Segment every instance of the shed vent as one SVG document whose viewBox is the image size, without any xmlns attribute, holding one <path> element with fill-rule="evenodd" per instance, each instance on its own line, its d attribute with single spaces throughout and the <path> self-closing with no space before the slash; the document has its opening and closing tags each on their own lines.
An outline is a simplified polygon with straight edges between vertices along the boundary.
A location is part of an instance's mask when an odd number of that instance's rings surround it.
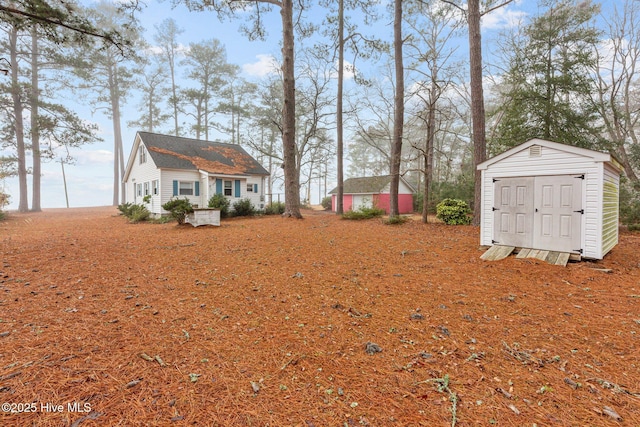
<svg viewBox="0 0 640 427">
<path fill-rule="evenodd" d="M 542 147 L 539 145 L 532 145 L 529 149 L 529 156 L 532 157 L 540 157 L 541 155 Z"/>
</svg>

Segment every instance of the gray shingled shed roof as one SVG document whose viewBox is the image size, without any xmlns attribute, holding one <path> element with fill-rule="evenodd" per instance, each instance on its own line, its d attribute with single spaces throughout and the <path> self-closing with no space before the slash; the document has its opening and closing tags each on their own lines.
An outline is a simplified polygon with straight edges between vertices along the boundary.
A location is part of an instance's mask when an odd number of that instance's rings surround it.
<svg viewBox="0 0 640 427">
<path fill-rule="evenodd" d="M 344 181 L 344 194 L 377 194 L 382 192 L 391 182 L 391 178 L 390 174 L 385 176 L 364 177 L 356 178 L 350 178 Z M 337 187 L 329 192 L 329 194 L 337 194 Z"/>
<path fill-rule="evenodd" d="M 251 156 L 239 145 L 208 141 L 144 132 L 137 132 L 156 166 L 163 169 L 202 170 L 215 174 L 234 175 L 269 175 L 268 171 Z"/>
</svg>

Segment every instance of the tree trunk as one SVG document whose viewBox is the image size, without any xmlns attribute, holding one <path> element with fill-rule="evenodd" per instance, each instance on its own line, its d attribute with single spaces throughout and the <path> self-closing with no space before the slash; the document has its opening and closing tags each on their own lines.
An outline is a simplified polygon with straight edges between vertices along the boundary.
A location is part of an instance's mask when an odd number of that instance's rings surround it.
<svg viewBox="0 0 640 427">
<path fill-rule="evenodd" d="M 11 69 L 10 67 L 11 77 L 11 93 L 12 97 L 15 123 L 15 132 L 18 170 L 19 190 L 19 204 L 18 208 L 19 212 L 28 212 L 28 193 L 27 180 L 26 157 L 24 135 L 23 108 L 20 91 L 20 85 L 18 79 L 19 64 L 17 58 L 17 46 L 18 30 L 14 25 L 10 31 L 9 36 Z"/>
<path fill-rule="evenodd" d="M 631 181 L 634 187 L 638 187 L 639 181 L 638 177 L 635 172 L 631 164 L 625 147 L 624 142 L 617 142 L 618 148 L 615 154 L 619 159 L 624 169 L 625 174 L 627 178 Z"/>
<path fill-rule="evenodd" d="M 438 89 L 435 82 L 437 79 L 437 69 L 432 71 L 433 76 L 429 96 L 429 109 L 427 119 L 427 138 L 424 157 L 424 179 L 423 200 L 422 223 L 428 223 L 428 207 L 430 192 L 430 188 L 433 175 L 433 165 L 434 149 L 436 125 L 436 102 L 437 96 L 436 92 Z"/>
<path fill-rule="evenodd" d="M 282 0 L 281 12 L 283 32 L 283 66 L 282 64 L 284 96 L 282 132 L 284 169 L 285 201 L 285 211 L 283 216 L 301 218 L 300 207 L 300 195 L 299 172 L 297 168 L 296 155 L 295 128 L 295 88 L 294 55 L 293 8 L 293 0 Z"/>
<path fill-rule="evenodd" d="M 40 133 L 38 123 L 38 118 L 39 112 L 38 108 L 39 100 L 39 85 L 38 76 L 39 72 L 38 53 L 37 30 L 34 24 L 31 29 L 31 78 L 32 82 L 31 93 L 31 137 L 32 143 L 33 165 L 32 196 L 32 205 L 31 210 L 37 212 L 41 212 L 41 162 L 40 139 Z"/>
<path fill-rule="evenodd" d="M 481 206 L 481 172 L 477 169 L 477 165 L 485 161 L 486 157 L 485 115 L 482 80 L 482 58 L 481 41 L 479 0 L 468 0 L 468 16 L 470 59 L 471 108 L 472 110 L 472 135 L 474 150 L 474 155 L 473 162 L 475 187 L 474 196 L 474 215 L 473 224 L 478 226 L 480 222 Z"/>
<path fill-rule="evenodd" d="M 171 46 L 171 51 L 169 60 L 169 64 L 171 79 L 172 98 L 174 121 L 174 130 L 175 136 L 179 136 L 179 130 L 178 107 L 175 71 L 174 54 L 173 50 L 173 46 Z"/>
<path fill-rule="evenodd" d="M 343 153 L 344 149 L 343 134 L 343 95 L 344 65 L 344 0 L 339 0 L 338 23 L 338 77 L 337 100 L 337 124 L 336 128 L 337 134 L 337 183 L 336 206 L 336 214 L 341 216 L 344 212 L 343 203 L 344 192 Z"/>
<path fill-rule="evenodd" d="M 390 216 L 399 216 L 399 199 L 398 194 L 399 190 L 400 168 L 403 137 L 404 111 L 404 77 L 403 54 L 402 25 L 402 0 L 394 0 L 394 34 L 395 76 L 396 84 L 394 100 L 394 127 L 391 154 L 391 163 L 390 172 L 391 176 L 390 193 Z"/>
<path fill-rule="evenodd" d="M 113 206 L 117 206 L 119 204 L 120 182 L 120 155 L 121 151 L 120 146 L 122 139 L 119 120 L 119 111 L 117 87 L 116 65 L 112 64 L 109 66 L 108 79 L 111 103 L 112 119 L 112 123 L 114 135 L 114 160 L 113 164 L 114 168 L 113 173 L 113 198 L 112 202 Z"/>
</svg>

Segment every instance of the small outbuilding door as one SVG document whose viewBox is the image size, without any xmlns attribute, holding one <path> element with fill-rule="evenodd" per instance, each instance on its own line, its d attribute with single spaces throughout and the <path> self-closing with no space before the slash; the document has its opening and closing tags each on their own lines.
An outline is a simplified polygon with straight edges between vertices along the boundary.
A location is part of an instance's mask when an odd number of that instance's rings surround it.
<svg viewBox="0 0 640 427">
<path fill-rule="evenodd" d="M 373 199 L 372 195 L 354 195 L 353 198 L 353 210 L 357 210 L 363 208 L 372 208 L 373 206 Z"/>
<path fill-rule="evenodd" d="M 501 245 L 569 252 L 579 252 L 581 247 L 582 196 L 582 187 L 584 176 L 566 175 L 518 177 L 496 179 L 494 185 L 494 241 Z"/>
</svg>

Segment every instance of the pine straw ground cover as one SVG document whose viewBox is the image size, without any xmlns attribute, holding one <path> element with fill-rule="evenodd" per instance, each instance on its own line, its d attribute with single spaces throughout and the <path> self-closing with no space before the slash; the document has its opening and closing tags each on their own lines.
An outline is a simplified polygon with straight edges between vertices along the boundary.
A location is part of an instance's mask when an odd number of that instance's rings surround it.
<svg viewBox="0 0 640 427">
<path fill-rule="evenodd" d="M 23 413 L 0 412 L 0 425 L 83 426 L 125 425 L 280 426 L 640 426 L 640 235 L 623 233 L 620 244 L 602 261 L 573 263 L 564 268 L 529 259 L 486 262 L 479 259 L 478 228 L 413 222 L 393 227 L 374 220 L 358 222 L 341 220 L 332 214 L 306 212 L 303 221 L 271 217 L 223 220 L 222 227 L 193 227 L 174 224 L 130 224 L 112 208 L 88 208 L 13 215 L 0 224 L 0 401 Z"/>
</svg>

